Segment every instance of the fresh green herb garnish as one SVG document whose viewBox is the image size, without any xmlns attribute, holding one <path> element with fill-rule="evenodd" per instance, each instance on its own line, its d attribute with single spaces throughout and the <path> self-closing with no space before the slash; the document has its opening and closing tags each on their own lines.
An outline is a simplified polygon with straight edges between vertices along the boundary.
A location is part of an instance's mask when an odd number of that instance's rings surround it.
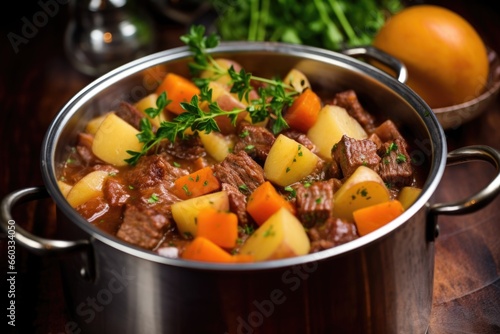
<svg viewBox="0 0 500 334">
<path fill-rule="evenodd" d="M 398 153 L 396 158 L 396 162 L 398 163 L 402 163 L 407 161 L 406 156 L 404 154 L 400 153 Z"/>
<path fill-rule="evenodd" d="M 180 38 L 188 46 L 193 55 L 193 62 L 189 64 L 192 74 L 205 70 L 211 70 L 215 76 L 211 79 L 194 78 L 193 82 L 200 88 L 200 95 L 192 97 L 190 102 L 182 102 L 181 106 L 185 111 L 170 121 L 162 121 L 155 134 L 148 118 L 143 118 L 140 123 L 140 132 L 137 136 L 140 142 L 145 144 L 140 152 L 126 151 L 132 156 L 126 162 L 133 165 L 152 148 L 165 139 L 173 142 L 178 138 L 184 139 L 186 129 L 208 133 L 213 131 L 221 132 L 214 118 L 223 115 L 228 117 L 235 126 L 238 115 L 247 111 L 253 123 L 261 122 L 268 118 L 273 119 L 272 132 L 277 133 L 289 127 L 282 115 L 282 110 L 293 102 L 294 96 L 300 94 L 292 86 L 284 84 L 282 81 L 256 77 L 242 69 L 238 72 L 232 67 L 225 69 L 220 67 L 207 50 L 216 47 L 219 42 L 219 37 L 213 34 L 205 36 L 205 26 L 192 26 L 189 32 Z M 209 87 L 210 80 L 214 80 L 223 75 L 229 75 L 231 79 L 231 93 L 236 93 L 240 100 L 244 99 L 250 102 L 248 107 L 226 111 L 221 109 L 217 102 L 212 100 L 212 91 Z M 157 117 L 169 102 L 165 93 L 161 93 L 156 102 L 157 108 L 147 108 L 146 113 L 152 118 Z M 266 86 L 259 88 L 259 98 L 249 101 L 249 94 L 253 88 L 250 81 L 260 81 Z M 201 102 L 206 102 L 207 110 L 203 110 L 200 106 Z"/>
<path fill-rule="evenodd" d="M 284 190 L 290 193 L 289 197 L 291 198 L 291 199 L 296 197 L 297 193 L 296 195 L 296 191 L 293 187 L 289 186 L 285 186 L 287 187 L 284 187 Z"/>
<path fill-rule="evenodd" d="M 159 200 L 159 198 L 157 194 L 153 193 L 148 200 L 148 203 L 152 204 L 158 202 Z"/>
<path fill-rule="evenodd" d="M 390 154 L 391 151 L 396 151 L 398 148 L 397 144 L 395 142 L 391 142 L 391 143 L 387 149 L 386 148 L 386 153 L 387 155 Z"/>
<path fill-rule="evenodd" d="M 245 194 L 245 193 L 249 193 L 249 189 L 247 185 L 246 184 L 242 184 L 238 186 L 238 188 L 240 191 L 241 192 Z"/>
</svg>

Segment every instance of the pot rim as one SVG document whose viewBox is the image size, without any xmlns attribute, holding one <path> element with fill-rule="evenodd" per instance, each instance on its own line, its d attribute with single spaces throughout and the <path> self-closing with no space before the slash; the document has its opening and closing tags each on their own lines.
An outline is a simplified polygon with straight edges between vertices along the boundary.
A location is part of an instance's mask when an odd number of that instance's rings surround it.
<svg viewBox="0 0 500 334">
<path fill-rule="evenodd" d="M 305 58 L 331 64 L 336 64 L 367 75 L 381 82 L 400 96 L 416 110 L 425 125 L 432 142 L 432 159 L 429 174 L 422 188 L 421 194 L 414 204 L 395 220 L 367 235 L 341 245 L 315 253 L 291 258 L 253 263 L 231 264 L 220 264 L 168 258 L 125 242 L 101 230 L 80 216 L 68 203 L 59 189 L 55 175 L 55 148 L 63 128 L 82 105 L 103 89 L 131 75 L 151 67 L 175 60 L 185 59 L 192 55 L 187 46 L 177 47 L 155 53 L 125 64 L 98 78 L 82 89 L 67 102 L 57 114 L 48 129 L 43 140 L 41 150 L 41 168 L 43 180 L 48 192 L 64 215 L 89 235 L 92 241 L 98 240 L 103 243 L 131 255 L 155 262 L 180 267 L 204 270 L 231 271 L 264 270 L 288 267 L 322 260 L 354 251 L 379 240 L 391 234 L 425 206 L 437 187 L 445 170 L 447 150 L 444 132 L 436 117 L 429 106 L 407 86 L 384 72 L 364 62 L 340 53 L 315 47 L 277 42 L 221 42 L 219 46 L 208 51 L 212 54 L 224 53 L 239 54 L 255 52 L 266 52 Z"/>
</svg>

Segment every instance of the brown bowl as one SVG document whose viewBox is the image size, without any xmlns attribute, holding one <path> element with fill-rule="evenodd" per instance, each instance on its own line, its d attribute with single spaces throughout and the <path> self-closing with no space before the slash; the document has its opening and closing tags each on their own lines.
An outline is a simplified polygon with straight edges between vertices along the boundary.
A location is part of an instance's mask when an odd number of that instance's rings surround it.
<svg viewBox="0 0 500 334">
<path fill-rule="evenodd" d="M 434 108 L 433 111 L 442 127 L 445 129 L 451 129 L 456 128 L 463 124 L 472 120 L 484 112 L 496 98 L 500 90 L 500 59 L 494 50 L 488 49 L 488 54 L 490 70 L 486 87 L 483 93 L 479 96 L 473 99 L 463 103 L 451 106 L 438 108 Z"/>
</svg>

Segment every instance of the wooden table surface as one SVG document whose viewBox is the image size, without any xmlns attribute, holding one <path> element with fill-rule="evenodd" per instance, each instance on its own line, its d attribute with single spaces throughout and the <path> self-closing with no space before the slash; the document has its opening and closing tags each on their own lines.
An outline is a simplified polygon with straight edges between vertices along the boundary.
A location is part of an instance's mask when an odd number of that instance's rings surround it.
<svg viewBox="0 0 500 334">
<path fill-rule="evenodd" d="M 46 21 L 18 45 L 17 53 L 9 38 L 15 34 L 20 35 L 24 22 L 40 15 L 41 8 L 39 3 L 17 5 L 14 11 L 3 10 L 1 23 L 2 41 L 0 68 L 1 136 L 0 198 L 13 190 L 42 184 L 39 162 L 40 145 L 45 132 L 56 113 L 70 98 L 93 79 L 77 72 L 68 62 L 63 53 L 63 33 L 69 16 L 66 1 L 52 1 L 58 7 Z M 440 234 L 436 242 L 434 297 L 429 333 L 500 333 L 500 196 L 494 202 L 478 212 L 460 216 L 443 216 L 439 218 Z M 16 255 L 16 332 L 21 333 L 71 333 L 64 327 L 68 320 L 57 258 L 36 256 L 17 246 Z M 464 198 L 488 184 L 494 175 L 494 169 L 486 163 L 475 162 L 447 168 L 435 196 L 434 202 L 448 202 Z M 448 150 L 474 144 L 485 144 L 500 150 L 500 97 L 478 118 L 460 127 L 446 131 Z M 500 9 L 486 1 L 462 1 L 431 1 L 452 9 L 469 20 L 491 48 L 500 53 Z M 15 211 L 15 222 L 41 236 L 52 237 L 57 231 L 54 205 L 49 199 L 30 203 Z M 159 37 L 158 50 L 180 45 L 178 35 L 185 27 L 158 16 L 154 16 Z M 2 277 L 6 274 L 7 241 L 0 240 Z M 1 292 L 3 301 L 7 292 L 6 279 L 2 278 Z M 2 314 L 2 328 L 7 321 Z"/>
</svg>

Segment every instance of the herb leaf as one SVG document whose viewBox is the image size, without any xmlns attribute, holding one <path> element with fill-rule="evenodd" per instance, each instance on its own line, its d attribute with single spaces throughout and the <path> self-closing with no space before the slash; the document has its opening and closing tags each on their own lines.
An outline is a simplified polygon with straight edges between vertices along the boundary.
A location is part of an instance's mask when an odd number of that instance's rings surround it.
<svg viewBox="0 0 500 334">
<path fill-rule="evenodd" d="M 145 144 L 140 152 L 126 151 L 132 156 L 125 161 L 130 164 L 134 164 L 152 148 L 165 139 L 174 142 L 177 138 L 184 139 L 186 129 L 208 133 L 213 131 L 221 132 L 215 118 L 222 115 L 229 117 L 231 123 L 235 126 L 239 114 L 247 111 L 253 123 L 264 121 L 269 117 L 272 121 L 272 130 L 275 134 L 289 127 L 282 115 L 282 110 L 291 104 L 299 92 L 289 85 L 285 85 L 282 81 L 256 77 L 242 69 L 238 72 L 232 66 L 228 69 L 221 68 L 207 50 L 216 47 L 219 43 L 219 37 L 214 34 L 205 36 L 205 27 L 201 25 L 193 25 L 187 34 L 181 36 L 181 40 L 188 46 L 193 55 L 193 61 L 189 64 L 191 72 L 195 74 L 203 70 L 211 70 L 215 75 L 214 79 L 227 74 L 231 79 L 230 93 L 237 94 L 240 101 L 244 99 L 249 102 L 249 107 L 230 110 L 222 110 L 216 101 L 213 101 L 212 90 L 208 87 L 212 79 L 202 78 L 196 78 L 192 80 L 200 89 L 200 94 L 192 97 L 190 102 L 180 102 L 181 106 L 185 111 L 170 121 L 162 121 L 155 134 L 148 118 L 142 119 L 140 123 L 140 132 L 137 136 L 139 141 Z M 149 108 L 145 111 L 150 118 L 158 117 L 161 112 L 171 101 L 167 99 L 167 95 L 164 91 L 157 99 L 155 108 Z M 264 84 L 259 89 L 259 98 L 250 101 L 249 96 L 253 89 L 252 81 L 259 81 Z"/>
</svg>

